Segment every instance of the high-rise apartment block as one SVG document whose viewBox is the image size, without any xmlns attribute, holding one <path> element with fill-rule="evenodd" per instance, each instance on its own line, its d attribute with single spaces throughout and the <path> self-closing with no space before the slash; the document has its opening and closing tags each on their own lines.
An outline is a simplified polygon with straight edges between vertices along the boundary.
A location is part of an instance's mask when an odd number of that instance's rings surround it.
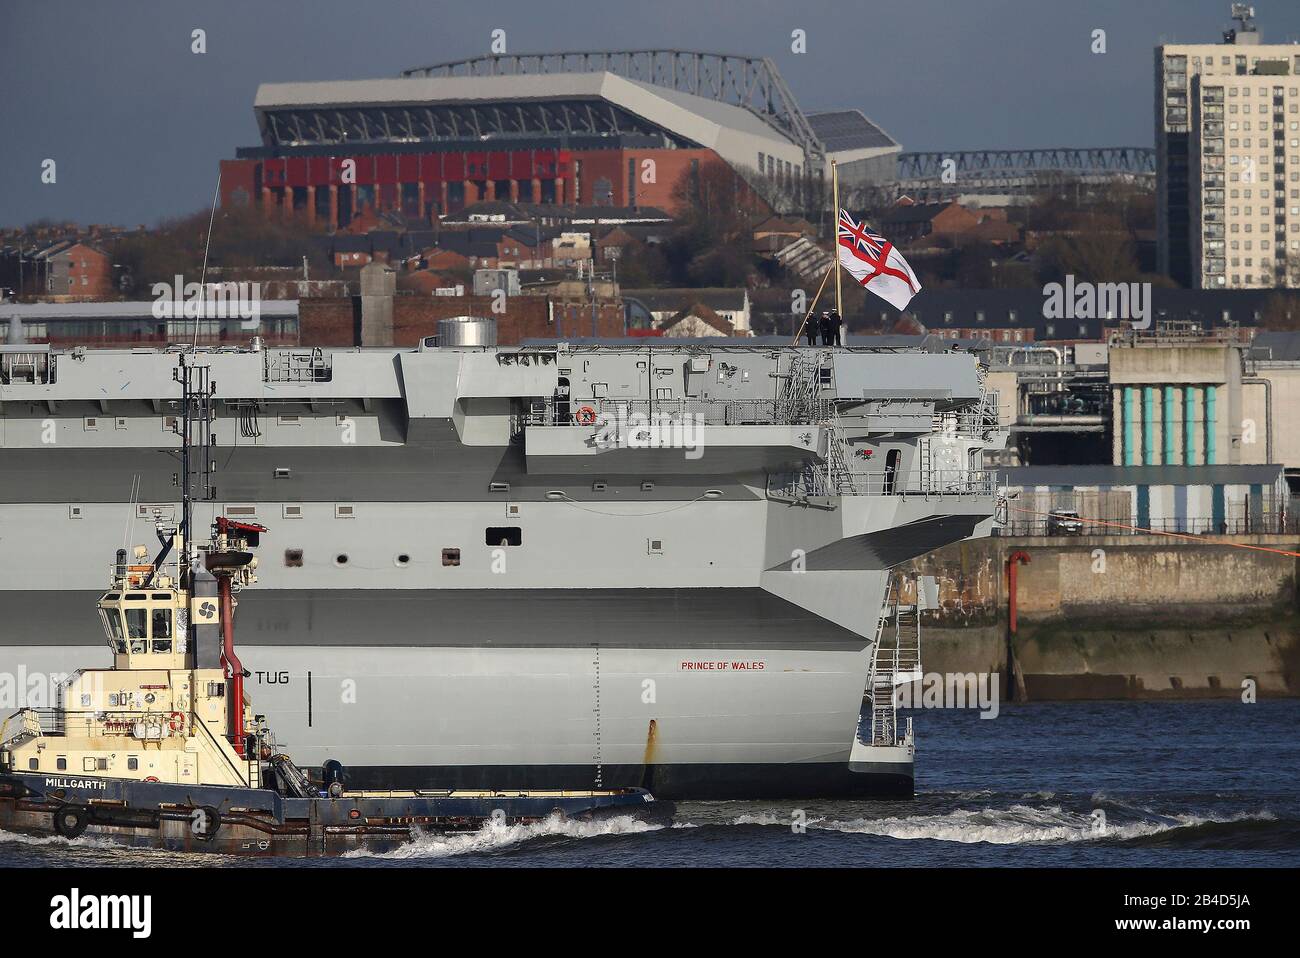
<svg viewBox="0 0 1300 958">
<path fill-rule="evenodd" d="M 1186 287 L 1217 289 L 1300 286 L 1300 107 L 1300 46 L 1287 44 L 1263 45 L 1253 23 L 1254 9 L 1244 4 L 1232 4 L 1239 28 L 1225 32 L 1223 44 L 1167 44 L 1156 48 L 1156 103 L 1158 268 Z"/>
</svg>

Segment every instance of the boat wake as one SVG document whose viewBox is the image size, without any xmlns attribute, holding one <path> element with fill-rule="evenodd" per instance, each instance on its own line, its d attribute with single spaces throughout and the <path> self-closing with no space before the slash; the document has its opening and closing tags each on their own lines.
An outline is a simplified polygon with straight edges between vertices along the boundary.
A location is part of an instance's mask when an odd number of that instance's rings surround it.
<svg viewBox="0 0 1300 958">
<path fill-rule="evenodd" d="M 109 839 L 95 836 L 83 836 L 71 839 L 58 835 L 38 836 L 28 835 L 0 830 L 0 843 L 9 843 L 34 847 L 55 846 L 67 848 L 112 851 L 119 851 L 123 849 L 122 845 Z"/>
<path fill-rule="evenodd" d="M 1014 803 L 1006 808 L 960 809 L 945 813 L 841 820 L 813 816 L 806 821 L 807 829 L 908 840 L 927 840 L 967 844 L 985 843 L 1000 845 L 1059 844 L 1083 842 L 1136 842 L 1170 844 L 1201 838 L 1212 831 L 1221 838 L 1279 824 L 1277 818 L 1267 810 L 1219 816 L 1184 813 L 1165 815 L 1150 814 L 1137 820 L 1120 820 L 1093 812 L 1072 811 L 1055 804 L 1036 807 Z M 790 816 L 762 813 L 738 816 L 732 824 L 791 827 Z"/>
<path fill-rule="evenodd" d="M 436 859 L 472 854 L 492 853 L 544 839 L 584 839 L 637 834 L 661 830 L 663 826 L 647 823 L 630 816 L 617 816 L 595 821 L 576 821 L 553 815 L 538 823 L 512 825 L 489 822 L 476 832 L 443 835 L 415 830 L 410 841 L 395 849 L 384 852 L 373 852 L 362 849 L 346 853 L 342 858 L 405 859 Z"/>
</svg>

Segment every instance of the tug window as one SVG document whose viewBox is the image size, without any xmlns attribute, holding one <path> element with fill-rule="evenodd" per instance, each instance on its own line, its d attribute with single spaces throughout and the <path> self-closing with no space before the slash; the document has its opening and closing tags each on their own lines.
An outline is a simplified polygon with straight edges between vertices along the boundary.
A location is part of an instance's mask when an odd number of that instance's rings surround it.
<svg viewBox="0 0 1300 958">
<path fill-rule="evenodd" d="M 100 610 L 111 645 L 117 653 L 122 653 L 126 651 L 120 616 L 115 610 L 111 611 Z"/>
<path fill-rule="evenodd" d="M 172 613 L 170 609 L 162 608 L 154 608 L 152 612 L 152 647 L 154 652 L 172 652 L 172 647 Z"/>
<path fill-rule="evenodd" d="M 142 608 L 125 610 L 124 614 L 126 622 L 127 636 L 130 641 L 130 652 L 135 653 L 142 653 L 146 651 L 147 628 L 147 610 Z"/>
<path fill-rule="evenodd" d="M 491 546 L 520 546 L 522 542 L 522 531 L 520 527 L 487 527 L 485 534 L 485 544 Z"/>
</svg>

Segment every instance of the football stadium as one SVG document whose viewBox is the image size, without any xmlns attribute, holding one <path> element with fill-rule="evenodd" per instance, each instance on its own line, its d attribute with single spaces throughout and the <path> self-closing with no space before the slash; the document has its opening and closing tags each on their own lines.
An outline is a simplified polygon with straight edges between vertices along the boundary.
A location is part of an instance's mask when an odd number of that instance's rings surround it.
<svg viewBox="0 0 1300 958">
<path fill-rule="evenodd" d="M 677 49 L 487 56 L 409 69 L 396 78 L 261 84 L 253 105 L 262 142 L 221 163 L 222 205 L 252 205 L 270 216 L 294 216 L 325 228 L 345 228 L 364 208 L 429 221 L 485 200 L 564 205 L 651 206 L 673 211 L 678 184 L 706 163 L 721 160 L 746 178 L 793 195 L 828 178 L 830 161 L 837 162 L 842 187 L 885 185 L 896 180 L 901 145 L 857 109 L 805 114 L 771 59 Z"/>
</svg>

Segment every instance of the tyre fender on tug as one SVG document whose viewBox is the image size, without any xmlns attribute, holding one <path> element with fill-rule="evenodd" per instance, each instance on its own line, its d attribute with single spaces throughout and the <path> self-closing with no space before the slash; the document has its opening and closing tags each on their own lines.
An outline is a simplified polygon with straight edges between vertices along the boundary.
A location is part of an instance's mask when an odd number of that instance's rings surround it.
<svg viewBox="0 0 1300 958">
<path fill-rule="evenodd" d="M 220 812 L 215 806 L 198 806 L 193 811 L 203 813 L 204 825 L 200 826 L 198 817 L 191 817 L 191 827 L 194 834 L 203 841 L 210 842 L 216 837 L 222 822 Z"/>
<path fill-rule="evenodd" d="M 55 831 L 61 836 L 71 839 L 76 838 L 85 832 L 90 820 L 89 810 L 85 807 L 72 805 L 64 805 L 53 812 L 53 823 Z"/>
</svg>

